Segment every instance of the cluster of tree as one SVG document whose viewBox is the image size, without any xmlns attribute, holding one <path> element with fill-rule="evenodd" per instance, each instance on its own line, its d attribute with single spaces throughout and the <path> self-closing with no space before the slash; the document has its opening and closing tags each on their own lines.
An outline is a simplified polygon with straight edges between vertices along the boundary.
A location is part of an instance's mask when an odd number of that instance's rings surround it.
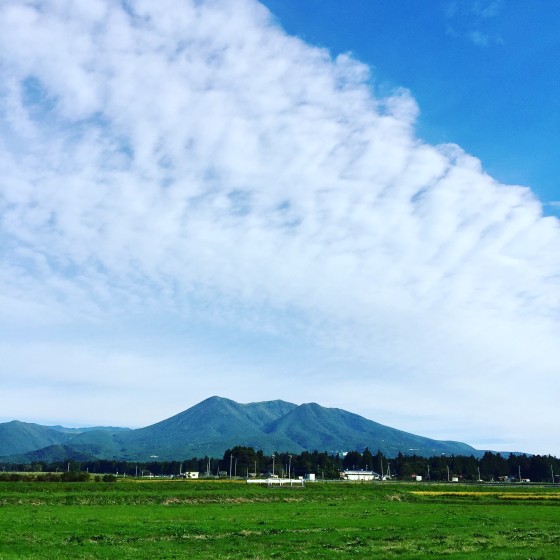
<svg viewBox="0 0 560 560">
<path fill-rule="evenodd" d="M 0 482 L 86 482 L 92 480 L 97 482 L 101 481 L 106 482 L 115 482 L 117 478 L 114 474 L 97 475 L 93 476 L 86 471 L 68 471 L 61 473 L 53 472 L 35 473 L 30 473 L 20 471 L 16 472 L 0 472 Z"/>
<path fill-rule="evenodd" d="M 392 461 L 399 476 L 405 478 L 415 475 L 419 475 L 426 479 L 435 480 L 449 480 L 449 476 L 468 481 L 478 480 L 489 481 L 497 481 L 504 478 L 519 479 L 528 479 L 535 482 L 552 482 L 554 477 L 556 482 L 560 482 L 560 460 L 552 456 L 513 454 L 506 457 L 499 453 L 486 452 L 480 459 L 472 456 L 446 456 L 432 457 L 428 459 L 415 456 L 404 456 L 400 454 Z"/>
<path fill-rule="evenodd" d="M 190 471 L 200 472 L 201 476 L 218 477 L 243 477 L 269 475 L 288 476 L 295 477 L 313 473 L 320 479 L 338 479 L 342 470 L 372 470 L 380 474 L 406 480 L 416 476 L 422 476 L 424 480 L 449 480 L 452 476 L 467 481 L 483 480 L 487 481 L 498 480 L 504 477 L 528 479 L 535 482 L 551 482 L 554 475 L 556 483 L 560 481 L 560 459 L 550 456 L 510 454 L 507 458 L 499 453 L 486 452 L 480 459 L 473 456 L 439 456 L 428 458 L 400 453 L 395 457 L 387 457 L 379 451 L 374 455 L 367 447 L 363 452 L 354 451 L 344 454 L 333 454 L 315 451 L 298 454 L 280 453 L 265 455 L 262 450 L 255 450 L 251 447 L 237 446 L 226 451 L 222 458 L 194 458 L 183 461 L 154 461 L 141 463 L 110 460 L 100 460 L 83 462 L 69 461 L 54 463 L 13 464 L 3 466 L 8 471 L 26 471 L 38 473 L 57 472 L 69 473 L 76 472 L 110 474 L 116 476 L 178 476 Z"/>
</svg>

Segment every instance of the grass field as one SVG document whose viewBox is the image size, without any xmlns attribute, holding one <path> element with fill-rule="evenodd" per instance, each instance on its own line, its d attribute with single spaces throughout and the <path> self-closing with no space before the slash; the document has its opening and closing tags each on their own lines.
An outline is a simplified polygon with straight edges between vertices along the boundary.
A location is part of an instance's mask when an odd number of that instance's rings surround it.
<svg viewBox="0 0 560 560">
<path fill-rule="evenodd" d="M 510 485 L 462 486 L 397 483 L 310 483 L 304 488 L 270 488 L 238 482 L 168 481 L 121 481 L 117 483 L 0 483 L 0 560 L 25 559 L 179 559 L 338 558 L 386 558 L 417 559 L 444 556 L 455 559 L 560 559 L 560 489 Z"/>
</svg>

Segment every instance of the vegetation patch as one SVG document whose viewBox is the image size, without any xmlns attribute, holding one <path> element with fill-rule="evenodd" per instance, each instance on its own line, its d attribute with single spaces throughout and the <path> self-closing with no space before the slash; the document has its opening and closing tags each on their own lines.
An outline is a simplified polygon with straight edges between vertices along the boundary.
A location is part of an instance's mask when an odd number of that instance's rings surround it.
<svg viewBox="0 0 560 560">
<path fill-rule="evenodd" d="M 0 483 L 0 560 L 101 559 L 168 559 L 177 558 L 225 560 L 265 559 L 336 559 L 383 558 L 418 559 L 442 556 L 463 560 L 557 558 L 560 542 L 558 489 L 544 487 L 488 489 L 461 487 L 451 491 L 438 486 L 376 481 L 368 484 L 328 483 L 310 483 L 296 493 L 289 490 L 236 482 L 183 481 L 155 480 L 144 482 L 120 479 L 114 484 L 103 484 L 93 481 L 42 484 L 38 482 Z"/>
</svg>

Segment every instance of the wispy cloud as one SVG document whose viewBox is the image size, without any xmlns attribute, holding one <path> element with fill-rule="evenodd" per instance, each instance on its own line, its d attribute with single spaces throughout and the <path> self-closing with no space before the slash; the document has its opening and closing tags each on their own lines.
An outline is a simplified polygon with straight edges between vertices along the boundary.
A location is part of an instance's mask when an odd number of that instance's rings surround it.
<svg viewBox="0 0 560 560">
<path fill-rule="evenodd" d="M 483 0 L 474 2 L 466 0 L 455 0 L 444 5 L 444 13 L 447 19 L 447 23 L 446 32 L 448 36 L 459 39 L 465 39 L 480 47 L 487 47 L 493 44 L 503 44 L 504 42 L 502 37 L 495 22 L 499 19 L 503 4 L 500 0 L 493 1 Z"/>
<path fill-rule="evenodd" d="M 472 3 L 472 8 L 474 13 L 478 16 L 482 18 L 490 18 L 498 16 L 502 8 L 503 2 L 502 0 L 494 0 L 490 1 L 486 0 L 480 0 Z"/>
<path fill-rule="evenodd" d="M 345 55 L 332 60 L 327 53 L 289 36 L 274 25 L 267 11 L 254 1 L 177 2 L 120 4 L 94 0 L 84 3 L 46 1 L 39 7 L 17 1 L 3 3 L 0 14 L 0 233 L 2 241 L 0 317 L 5 329 L 17 331 L 27 316 L 39 339 L 53 324 L 64 337 L 64 326 L 129 324 L 168 324 L 151 342 L 156 348 L 167 335 L 180 340 L 182 329 L 200 322 L 301 340 L 333 353 L 347 365 L 332 369 L 328 386 L 320 389 L 325 404 L 343 404 L 375 417 L 377 402 L 403 414 L 420 401 L 422 410 L 442 410 L 458 425 L 475 400 L 485 403 L 475 424 L 493 424 L 498 408 L 503 430 L 509 431 L 509 412 L 528 398 L 540 398 L 544 410 L 556 403 L 557 385 L 542 395 L 542 384 L 556 375 L 552 367 L 560 357 L 557 343 L 560 297 L 559 221 L 542 217 L 541 206 L 528 188 L 501 185 L 482 171 L 480 162 L 454 145 L 430 146 L 415 137 L 416 102 L 406 90 L 378 99 L 368 87 L 369 69 Z M 147 380 L 159 368 L 159 358 L 126 361 L 124 368 Z M 208 388 L 193 372 L 165 366 L 175 383 Z M 548 429 L 534 416 L 524 421 L 527 439 L 538 429 L 544 438 Z M 112 376 L 116 368 L 94 352 L 101 378 Z M 224 369 L 209 366 L 205 377 L 223 387 Z M 290 382 L 302 379 L 293 369 L 282 378 Z M 302 394 L 278 385 L 285 398 Z M 66 373 L 50 371 L 49 378 L 64 380 Z M 495 404 L 507 386 L 508 403 Z M 356 362 L 365 363 L 359 376 L 351 369 Z M 320 390 L 311 382 L 305 385 L 311 395 Z"/>
<path fill-rule="evenodd" d="M 483 46 L 484 47 L 488 45 L 490 41 L 490 39 L 489 35 L 482 33 L 479 31 L 474 31 L 469 34 L 469 37 L 471 41 L 475 44 L 479 46 Z"/>
</svg>

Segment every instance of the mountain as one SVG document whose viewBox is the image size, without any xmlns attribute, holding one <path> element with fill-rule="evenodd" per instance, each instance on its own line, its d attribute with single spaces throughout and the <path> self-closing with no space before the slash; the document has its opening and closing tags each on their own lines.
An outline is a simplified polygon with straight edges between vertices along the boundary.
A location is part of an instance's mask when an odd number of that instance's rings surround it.
<svg viewBox="0 0 560 560">
<path fill-rule="evenodd" d="M 140 433 L 154 435 L 168 434 L 169 430 L 188 434 L 198 440 L 204 440 L 217 438 L 222 439 L 235 436 L 239 433 L 246 433 L 259 432 L 269 423 L 285 415 L 297 407 L 297 405 L 280 400 L 245 404 L 241 404 L 231 400 L 219 397 L 212 397 L 205 400 L 189 409 L 163 421 L 136 431 Z"/>
<path fill-rule="evenodd" d="M 477 450 L 463 443 L 433 440 L 388 427 L 344 410 L 333 408 L 325 408 L 313 403 L 299 406 L 267 426 L 269 433 L 281 434 L 305 449 L 324 449 L 341 451 L 356 450 L 362 451 L 367 447 L 374 451 L 381 450 L 386 456 L 394 456 L 401 452 L 405 454 L 415 454 L 425 456 L 434 456 L 442 453 L 467 455 L 476 454 Z"/>
<path fill-rule="evenodd" d="M 49 446 L 63 443 L 68 440 L 68 435 L 52 428 L 36 424 L 17 421 L 8 422 L 0 424 L 0 455 L 10 455 L 21 454 L 40 449 Z"/>
<path fill-rule="evenodd" d="M 298 405 L 279 400 L 256 403 L 242 404 L 220 397 L 211 397 L 177 415 L 147 427 L 123 433 L 114 433 L 101 437 L 96 431 L 78 435 L 72 441 L 73 448 L 86 452 L 96 451 L 107 458 L 148 461 L 155 459 L 168 460 L 198 456 L 222 456 L 225 450 L 236 445 L 244 445 L 266 450 L 287 449 L 293 447 L 293 442 L 286 438 L 267 433 L 264 428 L 271 422 L 286 414 Z"/>
<path fill-rule="evenodd" d="M 76 428 L 71 428 L 58 425 L 53 426 L 48 426 L 53 430 L 69 434 L 78 434 L 86 432 L 95 431 L 107 431 L 111 432 L 118 431 L 127 431 L 131 429 L 129 428 L 116 427 L 108 426 L 84 427 Z"/>
<path fill-rule="evenodd" d="M 83 462 L 88 461 L 94 461 L 98 458 L 94 455 L 77 450 L 71 445 L 53 445 L 21 455 L 16 455 L 10 456 L 10 461 L 16 463 L 24 463 L 43 462 L 50 463 L 68 461 L 66 460 Z"/>
<path fill-rule="evenodd" d="M 212 397 L 172 417 L 144 428 L 127 430 L 113 428 L 67 431 L 60 427 L 51 428 L 14 422 L 0 425 L 0 455 L 5 462 L 18 456 L 18 462 L 37 460 L 42 452 L 47 456 L 57 456 L 66 453 L 68 458 L 80 456 L 135 461 L 166 460 L 181 460 L 197 456 L 222 457 L 226 449 L 239 445 L 249 446 L 269 454 L 279 450 L 297 453 L 316 450 L 334 452 L 369 449 L 376 452 L 379 448 L 386 456 L 396 456 L 399 452 L 424 456 L 447 454 L 481 456 L 482 452 L 464 443 L 434 440 L 395 429 L 340 409 L 323 407 L 314 403 L 298 405 L 279 400 L 244 404 L 220 397 Z M 35 434 L 43 434 L 44 439 L 30 437 Z M 24 430 L 20 425 L 36 427 Z"/>
<path fill-rule="evenodd" d="M 68 428 L 60 426 L 45 426 L 37 424 L 17 421 L 12 421 L 5 423 L 0 423 L 0 457 L 21 455 L 45 448 L 54 445 L 63 445 L 69 443 L 77 435 L 88 432 L 99 434 L 126 431 L 131 431 L 127 428 L 102 427 L 88 428 Z"/>
</svg>

